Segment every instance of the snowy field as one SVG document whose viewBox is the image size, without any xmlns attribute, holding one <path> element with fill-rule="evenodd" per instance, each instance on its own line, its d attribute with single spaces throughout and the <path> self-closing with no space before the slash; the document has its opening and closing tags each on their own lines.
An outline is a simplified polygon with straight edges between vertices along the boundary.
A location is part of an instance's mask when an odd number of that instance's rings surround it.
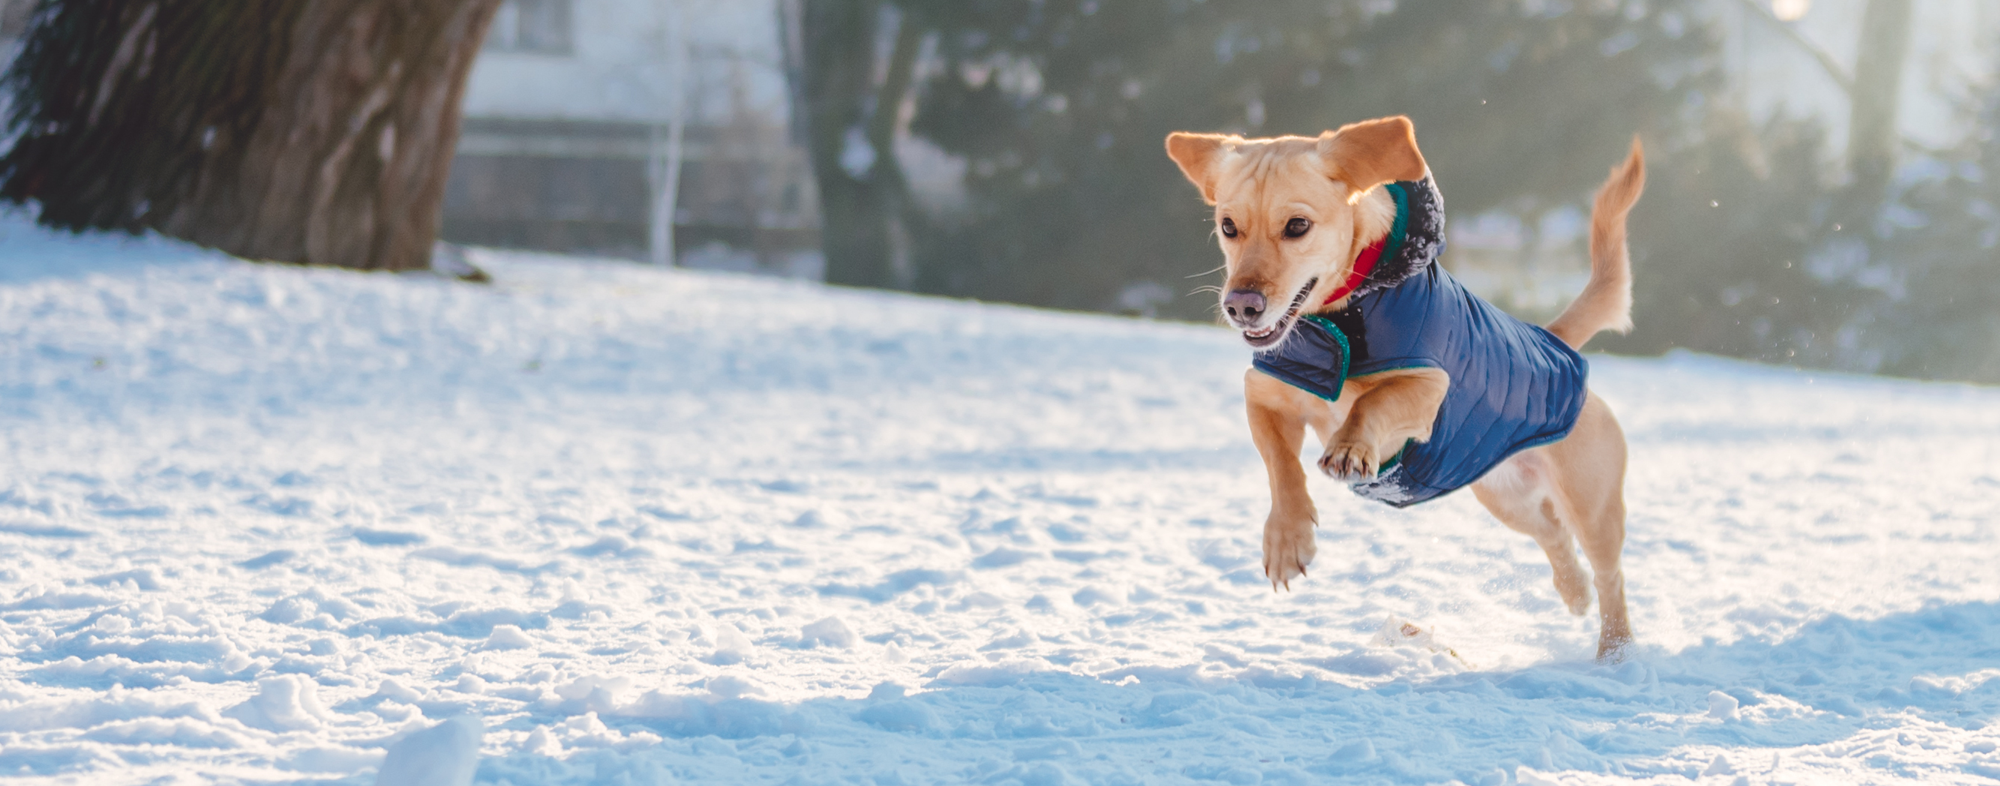
<svg viewBox="0 0 2000 786">
<path fill-rule="evenodd" d="M 1537 546 L 1487 517 L 1466 493 L 1400 513 L 1317 479 L 1322 541 L 1310 578 L 1277 595 L 1258 573 L 1265 481 L 1244 427 L 1239 383 L 1248 352 L 1224 330 L 831 289 L 808 284 L 528 256 L 481 254 L 495 285 L 234 262 L 168 243 L 55 238 L 8 216 L 0 229 L 0 779 L 10 783 L 444 783 L 460 767 L 484 784 L 1663 783 L 1996 783 L 2000 764 L 2000 390 L 1777 370 L 1694 356 L 1594 360 L 1593 383 L 1623 419 L 1633 445 L 1627 570 L 1638 652 L 1622 666 L 1592 664 L 1596 620 L 1566 615 Z M 1439 651 L 1377 637 L 1387 622 L 1434 628 Z"/>
</svg>

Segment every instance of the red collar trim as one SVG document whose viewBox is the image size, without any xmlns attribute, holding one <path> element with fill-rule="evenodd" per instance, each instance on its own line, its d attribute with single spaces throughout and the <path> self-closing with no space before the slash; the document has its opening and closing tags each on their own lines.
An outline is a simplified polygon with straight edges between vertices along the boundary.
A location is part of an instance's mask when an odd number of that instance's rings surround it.
<svg viewBox="0 0 2000 786">
<path fill-rule="evenodd" d="M 1377 265 L 1389 239 L 1387 234 L 1383 238 L 1366 248 L 1357 256 L 1350 272 L 1344 281 L 1322 302 L 1322 307 L 1331 305 L 1354 292 L 1360 285 L 1366 281 Z"/>
</svg>

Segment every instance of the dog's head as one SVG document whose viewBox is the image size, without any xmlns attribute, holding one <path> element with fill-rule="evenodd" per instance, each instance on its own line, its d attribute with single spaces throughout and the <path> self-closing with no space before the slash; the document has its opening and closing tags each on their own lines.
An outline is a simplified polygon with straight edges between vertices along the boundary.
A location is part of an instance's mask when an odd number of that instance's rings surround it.
<svg viewBox="0 0 2000 786">
<path fill-rule="evenodd" d="M 1397 116 L 1347 125 L 1314 138 L 1291 136 L 1255 140 L 1229 135 L 1176 132 L 1166 138 L 1167 152 L 1215 209 L 1214 220 L 1225 257 L 1226 283 L 1221 292 L 1223 314 L 1253 348 L 1271 347 L 1283 340 L 1300 314 L 1313 311 L 1346 279 L 1358 253 L 1385 233 L 1394 219 L 1394 203 L 1376 190 L 1386 183 L 1422 179 L 1428 171 L 1407 117 Z"/>
</svg>

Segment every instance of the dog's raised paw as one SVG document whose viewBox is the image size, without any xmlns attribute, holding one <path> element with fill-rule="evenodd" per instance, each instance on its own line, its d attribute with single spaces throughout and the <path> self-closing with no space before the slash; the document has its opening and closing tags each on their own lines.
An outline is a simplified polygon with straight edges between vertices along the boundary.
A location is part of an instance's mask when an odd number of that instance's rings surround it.
<svg viewBox="0 0 2000 786">
<path fill-rule="evenodd" d="M 1266 577 L 1272 582 L 1274 590 L 1282 587 L 1288 590 L 1290 579 L 1305 577 L 1307 568 L 1316 554 L 1315 538 L 1311 523 L 1295 524 L 1267 523 L 1264 535 L 1264 565 Z"/>
<path fill-rule="evenodd" d="M 1344 482 L 1352 482 L 1372 479 L 1376 474 L 1377 462 L 1374 457 L 1375 451 L 1367 445 L 1358 443 L 1337 443 L 1329 448 L 1320 460 L 1319 465 L 1323 472 L 1333 479 Z"/>
</svg>

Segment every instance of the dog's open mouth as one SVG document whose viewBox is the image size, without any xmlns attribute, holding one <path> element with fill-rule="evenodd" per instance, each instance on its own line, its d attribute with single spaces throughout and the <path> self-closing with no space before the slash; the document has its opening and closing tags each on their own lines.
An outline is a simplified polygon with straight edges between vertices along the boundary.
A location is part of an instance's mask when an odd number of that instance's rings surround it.
<svg viewBox="0 0 2000 786">
<path fill-rule="evenodd" d="M 1246 342 L 1254 348 L 1261 349 L 1277 344 L 1286 336 L 1319 279 L 1315 278 L 1308 281 L 1296 294 L 1284 315 L 1270 326 L 1261 330 L 1243 330 L 1242 334 Z"/>
</svg>

